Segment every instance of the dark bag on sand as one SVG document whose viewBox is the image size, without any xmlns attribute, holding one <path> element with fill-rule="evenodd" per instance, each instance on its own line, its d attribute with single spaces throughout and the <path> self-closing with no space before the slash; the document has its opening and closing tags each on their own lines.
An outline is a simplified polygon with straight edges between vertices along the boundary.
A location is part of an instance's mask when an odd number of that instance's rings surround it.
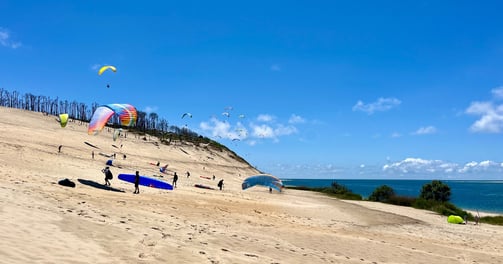
<svg viewBox="0 0 503 264">
<path fill-rule="evenodd" d="M 67 178 L 62 180 L 61 180 L 57 183 L 63 186 L 72 187 L 74 188 L 76 185 L 76 184 Z"/>
</svg>

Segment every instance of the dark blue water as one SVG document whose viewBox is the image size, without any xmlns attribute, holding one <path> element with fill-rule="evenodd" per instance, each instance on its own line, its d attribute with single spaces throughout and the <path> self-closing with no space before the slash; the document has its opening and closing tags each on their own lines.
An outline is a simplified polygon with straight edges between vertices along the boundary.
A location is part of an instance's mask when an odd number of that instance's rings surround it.
<svg viewBox="0 0 503 264">
<path fill-rule="evenodd" d="M 457 206 L 466 210 L 479 210 L 479 211 L 503 214 L 503 181 L 467 181 L 455 180 L 457 181 L 442 180 L 442 182 L 448 185 L 451 189 L 451 202 Z M 287 186 L 325 187 L 329 187 L 333 181 L 343 185 L 348 188 L 353 192 L 361 195 L 366 198 L 377 188 L 383 185 L 391 186 L 397 195 L 405 196 L 418 197 L 423 185 L 432 181 L 430 180 L 358 180 L 342 179 L 338 180 L 326 179 L 282 179 L 283 183 Z"/>
</svg>

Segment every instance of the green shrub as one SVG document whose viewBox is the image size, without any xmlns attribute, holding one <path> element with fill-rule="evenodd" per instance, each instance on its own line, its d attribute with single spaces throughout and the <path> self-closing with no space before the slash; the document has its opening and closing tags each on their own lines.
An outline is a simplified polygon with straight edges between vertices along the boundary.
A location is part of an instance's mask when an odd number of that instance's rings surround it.
<svg viewBox="0 0 503 264">
<path fill-rule="evenodd" d="M 420 198 L 427 200 L 433 200 L 435 201 L 446 202 L 450 200 L 451 191 L 449 185 L 445 184 L 438 180 L 434 180 L 430 183 L 426 184 L 422 186 L 422 189 L 420 194 Z"/>
<path fill-rule="evenodd" d="M 415 203 L 416 199 L 417 198 L 412 197 L 402 196 L 393 195 L 395 196 L 391 196 L 386 202 L 386 203 L 396 205 L 402 206 L 406 206 L 410 207 Z"/>
<path fill-rule="evenodd" d="M 340 199 L 351 200 L 362 200 L 362 196 L 358 194 L 352 193 L 352 191 L 343 185 L 340 184 L 334 181 L 331 185 L 330 187 L 317 187 L 295 186 L 288 186 L 285 188 L 292 189 L 311 191 L 320 192 Z"/>
<path fill-rule="evenodd" d="M 503 216 L 485 216 L 480 219 L 479 223 L 484 223 L 496 225 L 503 225 Z"/>
<path fill-rule="evenodd" d="M 433 211 L 445 216 L 454 215 L 458 215 L 463 217 L 466 215 L 468 220 L 473 219 L 473 216 L 469 213 L 457 207 L 453 204 L 448 202 L 443 202 L 432 200 L 428 200 L 421 198 L 420 198 L 415 200 L 415 202 L 411 205 L 415 208 L 419 209 L 423 209 Z"/>
<path fill-rule="evenodd" d="M 395 194 L 394 190 L 390 187 L 386 185 L 382 185 L 374 190 L 372 194 L 368 197 L 368 200 L 372 201 L 383 202 L 387 202 L 391 197 L 395 195 Z"/>
</svg>

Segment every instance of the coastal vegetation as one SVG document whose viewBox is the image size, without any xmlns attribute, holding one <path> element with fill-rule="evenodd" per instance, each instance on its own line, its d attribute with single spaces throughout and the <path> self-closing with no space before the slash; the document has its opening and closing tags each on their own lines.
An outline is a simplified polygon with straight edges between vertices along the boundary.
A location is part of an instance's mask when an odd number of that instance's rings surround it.
<svg viewBox="0 0 503 264">
<path fill-rule="evenodd" d="M 354 200 L 365 200 L 386 203 L 401 206 L 405 206 L 432 211 L 444 216 L 457 215 L 464 217 L 469 221 L 475 221 L 477 216 L 475 216 L 471 213 L 459 208 L 450 202 L 451 190 L 448 185 L 439 180 L 434 180 L 431 182 L 423 185 L 419 197 L 413 197 L 396 195 L 394 190 L 390 187 L 386 185 L 379 186 L 365 199 L 360 195 L 354 193 L 347 187 L 334 181 L 330 187 L 317 187 L 295 186 L 289 186 L 286 188 L 319 192 L 341 199 Z M 503 216 L 485 216 L 480 218 L 478 222 L 496 225 L 503 225 Z"/>
<path fill-rule="evenodd" d="M 330 196 L 335 197 L 340 199 L 351 200 L 361 200 L 363 199 L 361 195 L 354 193 L 349 189 L 345 186 L 334 181 L 335 182 L 332 182 L 330 187 L 317 187 L 295 186 L 288 186 L 285 188 L 293 189 L 311 191 L 320 192 Z"/>
</svg>

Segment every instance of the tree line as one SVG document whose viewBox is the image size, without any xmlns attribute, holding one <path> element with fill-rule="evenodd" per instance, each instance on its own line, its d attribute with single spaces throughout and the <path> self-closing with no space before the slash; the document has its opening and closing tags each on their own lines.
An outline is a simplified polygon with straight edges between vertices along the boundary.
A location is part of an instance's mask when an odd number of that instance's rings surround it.
<svg viewBox="0 0 503 264">
<path fill-rule="evenodd" d="M 0 87 L 0 106 L 44 113 L 44 114 L 58 116 L 63 113 L 67 113 L 70 119 L 86 122 L 89 122 L 94 112 L 101 104 L 94 102 L 90 106 L 81 102 L 64 100 L 57 97 L 52 99 L 50 96 L 36 95 L 29 93 L 22 94 L 17 91 L 10 91 Z M 225 150 L 232 153 L 231 157 L 247 164 L 251 167 L 249 163 L 233 151 L 221 144 L 206 137 L 201 136 L 185 127 L 181 128 L 174 125 L 169 125 L 169 122 L 164 118 L 160 118 L 158 114 L 153 112 L 149 113 L 137 110 L 137 119 L 136 124 L 132 127 L 128 127 L 128 130 L 144 135 L 148 134 L 159 138 L 162 143 L 170 145 L 173 141 L 178 142 L 191 142 L 197 146 L 202 143 L 220 151 Z M 116 116 L 113 116 L 111 120 L 114 125 L 119 123 Z M 148 138 L 144 137 L 145 141 Z"/>
<path fill-rule="evenodd" d="M 71 119 L 87 122 L 89 122 L 94 112 L 101 104 L 96 103 L 92 103 L 91 106 L 81 102 L 64 100 L 57 97 L 52 99 L 50 96 L 36 95 L 29 93 L 22 94 L 17 91 L 10 91 L 0 87 L 0 106 L 44 113 L 50 115 L 58 116 L 60 114 L 67 113 Z M 190 133 L 187 128 L 182 129 L 176 126 L 170 126 L 167 120 L 159 117 L 157 113 L 148 113 L 137 110 L 138 117 L 135 128 L 140 131 L 145 132 L 149 131 L 170 132 L 177 134 Z"/>
</svg>

